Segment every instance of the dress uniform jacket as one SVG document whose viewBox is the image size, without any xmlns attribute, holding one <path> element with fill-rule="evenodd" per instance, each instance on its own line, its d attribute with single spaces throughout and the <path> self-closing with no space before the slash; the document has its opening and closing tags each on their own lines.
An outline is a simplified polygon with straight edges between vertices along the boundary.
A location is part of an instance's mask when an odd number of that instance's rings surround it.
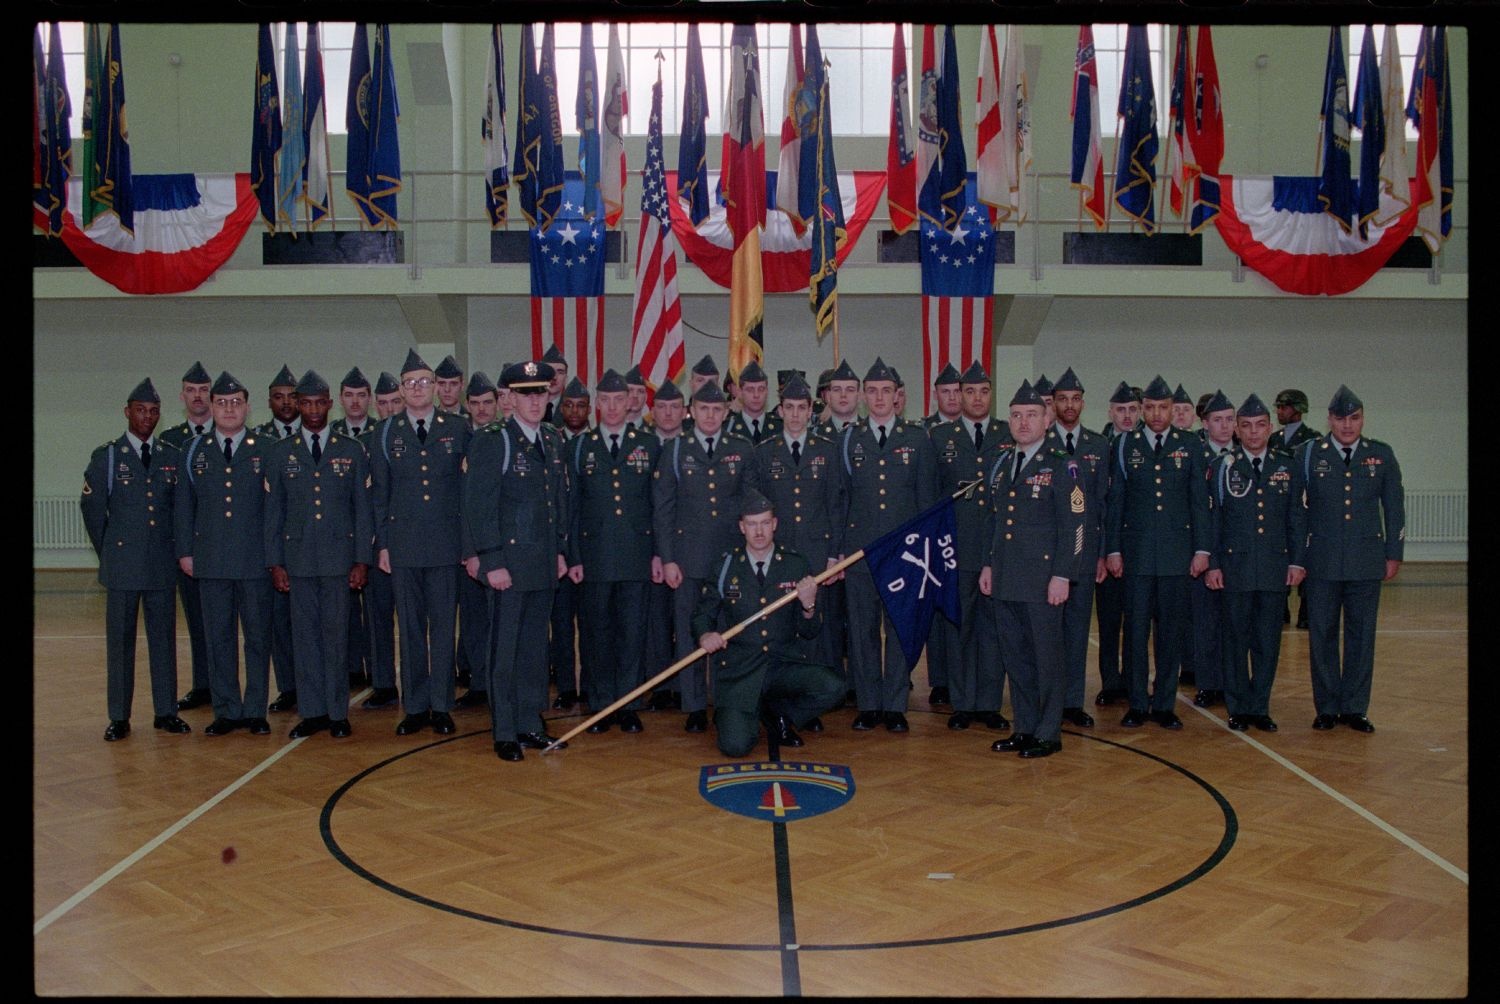
<svg viewBox="0 0 1500 1004">
<path fill-rule="evenodd" d="M 150 468 L 146 468 L 124 434 L 118 439 L 94 449 L 85 473 L 80 506 L 85 527 L 99 560 L 98 581 L 108 589 L 139 591 L 173 589 L 176 583 L 176 554 L 173 546 L 174 524 L 174 496 L 180 472 L 181 453 L 157 437 Z"/>
<path fill-rule="evenodd" d="M 1268 447 L 1258 480 L 1249 457 L 1241 447 L 1218 458 L 1212 468 L 1209 493 L 1213 534 L 1209 568 L 1222 570 L 1226 593 L 1256 591 L 1285 592 L 1288 565 L 1304 566 L 1307 536 L 1302 477 L 1291 451 Z"/>
<path fill-rule="evenodd" d="M 251 430 L 255 434 L 265 440 L 279 440 L 289 438 L 300 433 L 300 416 L 288 422 L 283 422 L 274 417 Z M 289 425 L 291 433 L 285 430 Z"/>
<path fill-rule="evenodd" d="M 201 611 L 201 604 L 195 579 L 179 569 L 175 573 L 190 641 L 193 690 L 207 692 L 209 688 L 208 658 Z M 187 421 L 181 423 L 157 434 L 157 439 L 183 452 L 188 442 L 195 436 L 211 430 L 213 426 L 211 418 L 200 425 Z"/>
<path fill-rule="evenodd" d="M 211 417 L 201 424 L 201 431 L 195 422 L 185 421 L 170 428 L 157 433 L 157 439 L 181 451 L 185 449 L 186 445 L 194 436 L 210 432 L 213 428 L 213 423 Z"/>
<path fill-rule="evenodd" d="M 1145 426 L 1117 437 L 1112 445 L 1105 532 L 1105 552 L 1122 554 L 1125 575 L 1186 576 L 1195 551 L 1208 551 L 1212 544 L 1208 531 L 1206 452 L 1191 433 L 1172 427 L 1164 432 L 1160 457 L 1154 454 L 1153 435 Z"/>
<path fill-rule="evenodd" d="M 371 684 L 378 689 L 393 690 L 396 686 L 396 666 L 394 620 L 395 602 L 391 574 L 380 570 L 377 564 L 372 563 L 368 573 L 366 586 L 355 609 L 350 611 L 352 622 L 362 606 L 365 636 L 364 647 L 351 639 L 351 672 L 356 668 L 352 653 L 364 651 Z M 370 450 L 374 443 L 374 431 L 379 421 L 366 426 L 358 439 L 368 458 Z M 374 516 L 373 497 L 371 493 L 372 532 Z"/>
<path fill-rule="evenodd" d="M 1362 437 L 1354 444 L 1350 463 L 1346 467 L 1339 444 L 1329 434 L 1299 448 L 1296 461 L 1306 483 L 1308 534 L 1306 569 L 1310 579 L 1335 580 L 1382 580 L 1387 560 L 1403 561 L 1405 524 L 1404 499 L 1400 468 L 1388 444 Z"/>
<path fill-rule="evenodd" d="M 573 529 L 569 536 L 569 565 L 583 565 L 586 582 L 649 581 L 655 547 L 652 500 L 653 476 L 662 447 L 654 433 L 626 428 L 621 435 L 617 457 L 612 457 L 608 435 L 600 428 L 574 438 L 565 449 L 574 496 Z"/>
<path fill-rule="evenodd" d="M 352 431 L 347 417 L 339 417 L 328 424 L 328 431 L 337 434 L 363 440 L 365 435 L 377 424 L 377 420 L 367 414 L 365 419 L 357 433 Z"/>
<path fill-rule="evenodd" d="M 749 441 L 722 431 L 715 439 L 714 454 L 710 460 L 696 436 L 686 431 L 662 447 L 654 473 L 653 512 L 657 552 L 664 563 L 677 562 L 686 578 L 701 580 L 708 576 L 712 563 L 735 545 L 743 489 L 756 486 L 753 464 L 755 447 Z"/>
<path fill-rule="evenodd" d="M 269 562 L 265 560 L 264 529 L 265 476 L 275 442 L 248 431 L 227 464 L 213 431 L 192 439 L 184 452 L 181 476 L 177 479 L 174 518 L 177 557 L 192 557 L 196 579 L 267 579 Z"/>
<path fill-rule="evenodd" d="M 364 449 L 355 439 L 331 432 L 316 464 L 301 434 L 277 443 L 270 450 L 265 477 L 267 490 L 264 542 L 267 566 L 283 566 L 291 577 L 346 577 L 354 563 L 372 564 L 373 521 L 368 461 Z"/>
<path fill-rule="evenodd" d="M 1017 479 L 1014 475 L 1015 446 L 1003 450 L 994 463 L 988 481 L 995 506 L 987 521 L 991 529 L 988 546 L 982 553 L 984 562 L 992 569 L 992 597 L 1006 602 L 1045 603 L 1049 582 L 1054 576 L 1076 581 L 1088 561 L 1092 575 L 1092 560 L 1086 551 L 1087 491 L 1078 462 L 1062 451 L 1050 449 L 1043 443 L 1023 466 Z"/>
<path fill-rule="evenodd" d="M 425 444 L 418 440 L 416 426 L 404 411 L 380 422 L 374 430 L 370 446 L 373 510 L 375 521 L 375 550 L 388 549 L 391 568 L 456 565 L 471 552 L 465 545 L 460 517 L 461 469 L 470 436 L 467 420 L 434 409 Z"/>
<path fill-rule="evenodd" d="M 1307 421 L 1299 423 L 1293 435 L 1290 443 L 1286 442 L 1285 429 L 1279 429 L 1273 432 L 1268 441 L 1268 448 L 1273 449 L 1279 448 L 1295 453 L 1297 448 L 1303 443 L 1320 439 L 1318 432 L 1309 426 Z"/>
<path fill-rule="evenodd" d="M 1055 422 L 1047 431 L 1042 447 L 1069 455 L 1076 463 L 1084 488 L 1087 504 L 1084 543 L 1078 577 L 1074 580 L 1063 614 L 1067 670 L 1064 708 L 1081 708 L 1085 698 L 1090 629 L 1098 584 L 1094 581 L 1098 560 L 1104 557 L 1104 522 L 1108 487 L 1109 443 L 1105 436 L 1089 430 L 1080 423 L 1073 431 L 1073 450 L 1068 454 L 1065 436 Z M 1118 661 L 1120 620 L 1118 595 L 1101 601 L 1100 656 L 1102 688 L 1116 689 L 1120 686 Z M 1113 633 L 1104 629 L 1106 622 L 1114 625 Z M 1110 659 L 1105 658 L 1106 646 L 1111 646 Z M 1113 588 L 1118 588 L 1118 581 L 1107 579 Z M 1104 667 L 1112 667 L 1106 674 Z"/>
<path fill-rule="evenodd" d="M 847 501 L 843 473 L 839 467 L 836 443 L 810 430 L 801 449 L 800 460 L 795 460 L 784 435 L 779 431 L 774 437 L 757 445 L 755 452 L 755 481 L 757 487 L 773 504 L 778 523 L 776 534 L 777 544 L 803 556 L 815 574 L 826 568 L 828 559 L 842 553 L 841 542 Z"/>
<path fill-rule="evenodd" d="M 780 435 L 782 431 L 782 419 L 769 408 L 759 418 L 760 427 L 758 436 L 752 429 L 750 421 L 742 412 L 731 411 L 725 421 L 722 431 L 745 439 L 757 446 Z"/>
</svg>

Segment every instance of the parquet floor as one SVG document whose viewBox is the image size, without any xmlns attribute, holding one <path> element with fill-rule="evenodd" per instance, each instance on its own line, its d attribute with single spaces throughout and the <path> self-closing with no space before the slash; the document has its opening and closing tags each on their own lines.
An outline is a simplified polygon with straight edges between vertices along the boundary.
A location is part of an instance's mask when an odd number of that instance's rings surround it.
<svg viewBox="0 0 1500 1004">
<path fill-rule="evenodd" d="M 581 735 L 568 750 L 504 765 L 490 751 L 487 711 L 456 711 L 457 736 L 395 737 L 398 710 L 351 711 L 352 739 L 286 739 L 295 718 L 273 716 L 273 736 L 204 737 L 208 708 L 184 713 L 195 733 L 174 737 L 152 730 L 142 631 L 132 736 L 104 744 L 103 595 L 88 573 L 40 572 L 34 576 L 33 988 L 40 995 L 674 995 L 1455 996 L 1469 992 L 1468 631 L 1466 565 L 1409 566 L 1383 592 L 1372 717 L 1377 733 L 1313 732 L 1305 632 L 1287 629 L 1272 707 L 1280 733 L 1230 733 L 1221 707 L 1205 713 L 1180 700 L 1183 732 L 1119 727 L 1120 709 L 1104 709 L 1092 731 L 1066 727 L 1062 754 L 1033 763 L 990 752 L 987 729 L 953 733 L 926 704 L 925 666 L 917 668 L 908 735 L 851 732 L 852 708 L 824 716 L 829 729 L 783 759 L 848 765 L 855 797 L 836 811 L 784 825 L 779 857 L 776 827 L 713 807 L 698 794 L 700 766 L 724 762 L 709 736 L 683 733 L 681 712 L 647 712 L 643 735 Z M 187 639 L 180 620 L 180 691 L 187 689 Z"/>
</svg>

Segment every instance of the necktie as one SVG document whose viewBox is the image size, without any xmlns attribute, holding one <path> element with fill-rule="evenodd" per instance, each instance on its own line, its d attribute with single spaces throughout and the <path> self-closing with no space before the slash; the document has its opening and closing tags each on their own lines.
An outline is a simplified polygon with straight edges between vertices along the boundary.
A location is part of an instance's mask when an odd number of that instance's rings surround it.
<svg viewBox="0 0 1500 1004">
<path fill-rule="evenodd" d="M 427 436 L 427 431 L 425 425 L 425 419 L 416 420 L 418 442 L 425 444 Z"/>
<path fill-rule="evenodd" d="M 755 573 L 759 585 L 763 586 L 765 578 L 764 573 L 764 561 L 757 561 L 755 564 Z"/>
<path fill-rule="evenodd" d="M 1024 464 L 1024 454 L 1018 449 L 1015 455 L 1015 460 L 1012 478 L 1012 482 L 1019 482 L 1021 477 L 1021 471 Z"/>
<path fill-rule="evenodd" d="M 149 470 L 151 457 L 151 450 L 149 442 L 143 442 L 140 451 L 140 458 L 143 465 Z"/>
<path fill-rule="evenodd" d="M 882 448 L 886 445 L 887 437 L 885 429 L 882 425 L 881 427 L 878 427 L 878 445 Z"/>
<path fill-rule="evenodd" d="M 292 436 L 292 428 L 290 424 L 283 424 L 284 433 L 282 438 L 286 438 Z"/>
<path fill-rule="evenodd" d="M 1344 462 L 1347 467 L 1350 463 L 1352 458 L 1352 447 L 1343 447 Z"/>
<path fill-rule="evenodd" d="M 1257 482 L 1261 474 L 1262 466 L 1262 458 L 1257 457 L 1252 459 L 1252 465 L 1254 472 L 1254 476 Z"/>
<path fill-rule="evenodd" d="M 322 448 L 320 442 L 320 435 L 317 433 L 313 433 L 312 440 L 311 452 L 314 463 L 316 464 L 320 462 L 322 454 Z"/>
<path fill-rule="evenodd" d="M 800 466 L 801 444 L 801 440 L 794 440 L 791 445 L 791 450 L 793 458 L 795 464 Z"/>
<path fill-rule="evenodd" d="M 1162 434 L 1158 432 L 1155 436 L 1155 451 L 1158 455 L 1162 448 Z"/>
<path fill-rule="evenodd" d="M 198 435 L 202 435 L 205 427 L 201 424 L 194 424 L 195 433 Z"/>
<path fill-rule="evenodd" d="M 753 440 L 758 440 L 760 433 L 760 420 L 756 419 L 752 421 L 751 427 Z"/>
<path fill-rule="evenodd" d="M 709 459 L 711 460 L 713 456 L 714 444 L 714 437 L 709 435 L 706 439 L 706 452 Z"/>
<path fill-rule="evenodd" d="M 225 462 L 228 463 L 232 461 L 233 453 L 233 441 L 229 438 L 225 438 L 223 446 L 223 453 Z"/>
<path fill-rule="evenodd" d="M 1068 454 L 1073 455 L 1075 451 L 1074 434 L 1073 432 L 1069 431 L 1066 437 L 1066 450 Z"/>
<path fill-rule="evenodd" d="M 611 443 L 610 450 L 612 459 L 618 459 L 619 442 L 619 438 L 618 434 L 611 434 L 610 437 Z"/>
<path fill-rule="evenodd" d="M 532 444 L 538 459 L 545 463 L 546 458 L 539 430 Z"/>
<path fill-rule="evenodd" d="M 982 425 L 976 425 L 974 429 L 974 445 L 977 453 L 982 450 L 983 433 L 983 429 Z"/>
</svg>

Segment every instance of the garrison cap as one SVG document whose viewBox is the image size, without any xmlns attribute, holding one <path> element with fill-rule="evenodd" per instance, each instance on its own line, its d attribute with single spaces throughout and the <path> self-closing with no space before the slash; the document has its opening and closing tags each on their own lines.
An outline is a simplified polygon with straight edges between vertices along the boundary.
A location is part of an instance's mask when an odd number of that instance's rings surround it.
<svg viewBox="0 0 1500 1004">
<path fill-rule="evenodd" d="M 1011 406 L 1020 405 L 1031 405 L 1044 406 L 1045 402 L 1032 384 L 1023 379 L 1022 383 L 1018 388 L 1009 403 Z"/>
<path fill-rule="evenodd" d="M 712 379 L 699 386 L 692 396 L 692 403 L 726 403 L 726 398 L 718 383 Z"/>
<path fill-rule="evenodd" d="M 211 383 L 212 379 L 200 361 L 195 361 L 191 368 L 183 375 L 181 382 L 194 384 Z"/>
<path fill-rule="evenodd" d="M 581 399 L 586 401 L 589 397 L 589 392 L 576 375 L 567 384 L 561 396 L 564 399 L 576 400 Z"/>
<path fill-rule="evenodd" d="M 400 390 L 400 383 L 394 375 L 387 371 L 382 371 L 377 380 L 374 391 L 377 395 L 394 393 Z"/>
<path fill-rule="evenodd" d="M 357 366 L 349 371 L 342 379 L 340 384 L 341 388 L 352 388 L 356 389 L 361 388 L 370 389 L 370 383 Z"/>
<path fill-rule="evenodd" d="M 1221 389 L 1217 389 L 1203 407 L 1203 415 L 1226 410 L 1233 410 L 1235 406 L 1225 395 Z"/>
<path fill-rule="evenodd" d="M 139 383 L 130 393 L 127 397 L 127 403 L 134 402 L 142 402 L 160 404 L 160 398 L 149 377 Z"/>
<path fill-rule="evenodd" d="M 407 373 L 424 370 L 431 371 L 431 367 L 419 356 L 414 348 L 411 348 L 399 372 L 403 376 Z"/>
<path fill-rule="evenodd" d="M 737 381 L 742 386 L 747 383 L 756 382 L 768 382 L 768 376 L 756 360 L 752 360 L 742 368 Z"/>
<path fill-rule="evenodd" d="M 976 359 L 964 372 L 959 379 L 960 384 L 991 384 L 991 379 Z"/>
<path fill-rule="evenodd" d="M 646 386 L 646 382 L 641 373 L 639 366 L 637 365 L 631 367 L 624 376 L 624 382 L 627 386 Z M 599 389 L 603 389 L 602 384 Z"/>
<path fill-rule="evenodd" d="M 1308 397 L 1303 391 L 1296 389 L 1283 389 L 1274 400 L 1274 406 L 1289 406 L 1295 408 L 1299 413 L 1306 414 L 1310 409 L 1310 403 Z"/>
<path fill-rule="evenodd" d="M 447 379 L 459 378 L 463 377 L 463 370 L 451 354 L 444 357 L 434 372 L 436 377 Z"/>
<path fill-rule="evenodd" d="M 654 400 L 658 402 L 663 401 L 679 401 L 683 399 L 682 392 L 676 383 L 669 380 L 664 383 L 655 391 Z"/>
<path fill-rule="evenodd" d="M 961 374 L 951 362 L 944 366 L 933 382 L 934 386 L 954 385 L 961 383 Z"/>
<path fill-rule="evenodd" d="M 296 385 L 296 393 L 300 396 L 304 395 L 309 396 L 327 395 L 331 391 L 327 381 L 310 368 Z"/>
<path fill-rule="evenodd" d="M 904 380 L 895 367 L 889 367 L 893 379 L 897 388 L 899 389 L 904 388 Z"/>
<path fill-rule="evenodd" d="M 540 360 L 554 366 L 560 365 L 567 366 L 565 355 L 558 346 L 555 344 L 548 348 Z"/>
<path fill-rule="evenodd" d="M 1256 394 L 1251 393 L 1240 406 L 1237 412 L 1237 417 L 1249 417 L 1268 416 L 1269 412 L 1266 406 Z"/>
<path fill-rule="evenodd" d="M 627 382 L 613 368 L 606 370 L 596 385 L 596 392 L 600 393 L 621 392 L 627 392 Z"/>
<path fill-rule="evenodd" d="M 882 358 L 878 356 L 865 375 L 864 382 L 868 383 L 872 381 L 896 381 L 896 376 L 893 370 L 885 364 Z"/>
<path fill-rule="evenodd" d="M 1146 399 L 1159 400 L 1175 400 L 1174 393 L 1161 376 L 1157 375 L 1143 391 L 1142 397 Z"/>
<path fill-rule="evenodd" d="M 1052 396 L 1054 389 L 1054 385 L 1043 373 L 1033 386 L 1039 395 L 1044 396 Z"/>
<path fill-rule="evenodd" d="M 551 365 L 544 361 L 527 361 L 512 364 L 503 370 L 501 382 L 504 387 L 515 390 L 534 388 L 545 388 L 556 374 Z"/>
<path fill-rule="evenodd" d="M 465 397 L 478 397 L 488 393 L 494 393 L 498 391 L 492 380 L 482 371 L 476 370 L 471 375 L 466 387 Z"/>
<path fill-rule="evenodd" d="M 783 388 L 787 385 L 794 376 L 806 383 L 806 375 L 805 371 L 798 369 L 782 369 L 777 371 L 777 381 L 778 389 Z"/>
<path fill-rule="evenodd" d="M 1108 403 L 1115 404 L 1124 404 L 1134 401 L 1139 402 L 1140 396 L 1135 392 L 1134 388 L 1125 381 L 1121 381 L 1110 398 Z"/>
<path fill-rule="evenodd" d="M 836 380 L 853 380 L 857 382 L 859 378 L 848 363 L 846 359 L 841 359 L 838 367 L 834 369 L 830 376 L 830 382 Z"/>
<path fill-rule="evenodd" d="M 1363 408 L 1363 402 L 1346 386 L 1341 384 L 1330 403 L 1328 409 L 1330 414 L 1340 418 L 1347 417 Z"/>
<path fill-rule="evenodd" d="M 268 387 L 273 388 L 280 386 L 296 387 L 298 383 L 297 378 L 293 375 L 288 366 L 284 364 L 281 369 L 271 381 Z"/>
<path fill-rule="evenodd" d="M 748 488 L 742 495 L 742 503 L 740 513 L 741 518 L 758 515 L 775 511 L 772 503 L 764 494 L 753 488 Z"/>
<path fill-rule="evenodd" d="M 707 376 L 718 377 L 720 374 L 716 364 L 710 355 L 706 354 L 700 361 L 693 366 L 691 372 L 700 376 Z"/>
<path fill-rule="evenodd" d="M 816 390 L 819 394 L 828 389 L 830 383 L 834 376 L 835 370 L 831 369 L 824 369 L 819 375 Z"/>
<path fill-rule="evenodd" d="M 811 401 L 812 397 L 811 389 L 800 375 L 793 374 L 780 389 L 780 400 L 800 400 Z"/>
<path fill-rule="evenodd" d="M 217 396 L 244 393 L 248 396 L 248 390 L 234 377 L 226 371 L 222 371 L 210 390 L 211 396 Z"/>
<path fill-rule="evenodd" d="M 1193 404 L 1195 403 L 1182 384 L 1179 383 L 1174 391 L 1171 392 L 1170 397 L 1174 404 L 1181 403 Z M 1146 396 L 1154 396 L 1148 393 Z"/>
<path fill-rule="evenodd" d="M 1070 366 L 1053 386 L 1053 393 L 1063 391 L 1083 393 L 1085 389 Z"/>
</svg>

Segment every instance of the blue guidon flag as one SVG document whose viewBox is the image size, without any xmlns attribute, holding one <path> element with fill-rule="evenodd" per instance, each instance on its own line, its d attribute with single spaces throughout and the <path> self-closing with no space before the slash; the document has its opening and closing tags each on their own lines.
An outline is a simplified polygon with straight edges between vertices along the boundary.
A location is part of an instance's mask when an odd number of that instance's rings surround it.
<svg viewBox="0 0 1500 1004">
<path fill-rule="evenodd" d="M 899 638 L 908 666 L 914 668 L 926 643 L 935 611 L 941 610 L 955 626 L 960 623 L 959 585 L 956 555 L 956 522 L 954 498 L 950 496 L 885 534 L 864 549 L 866 560 L 881 599 Z"/>
<path fill-rule="evenodd" d="M 771 761 L 767 762 L 744 762 L 704 765 L 700 772 L 700 794 L 710 803 L 729 812 L 775 823 L 807 818 L 832 811 L 846 804 L 854 796 L 855 784 L 849 766 L 831 764 Z"/>
</svg>

